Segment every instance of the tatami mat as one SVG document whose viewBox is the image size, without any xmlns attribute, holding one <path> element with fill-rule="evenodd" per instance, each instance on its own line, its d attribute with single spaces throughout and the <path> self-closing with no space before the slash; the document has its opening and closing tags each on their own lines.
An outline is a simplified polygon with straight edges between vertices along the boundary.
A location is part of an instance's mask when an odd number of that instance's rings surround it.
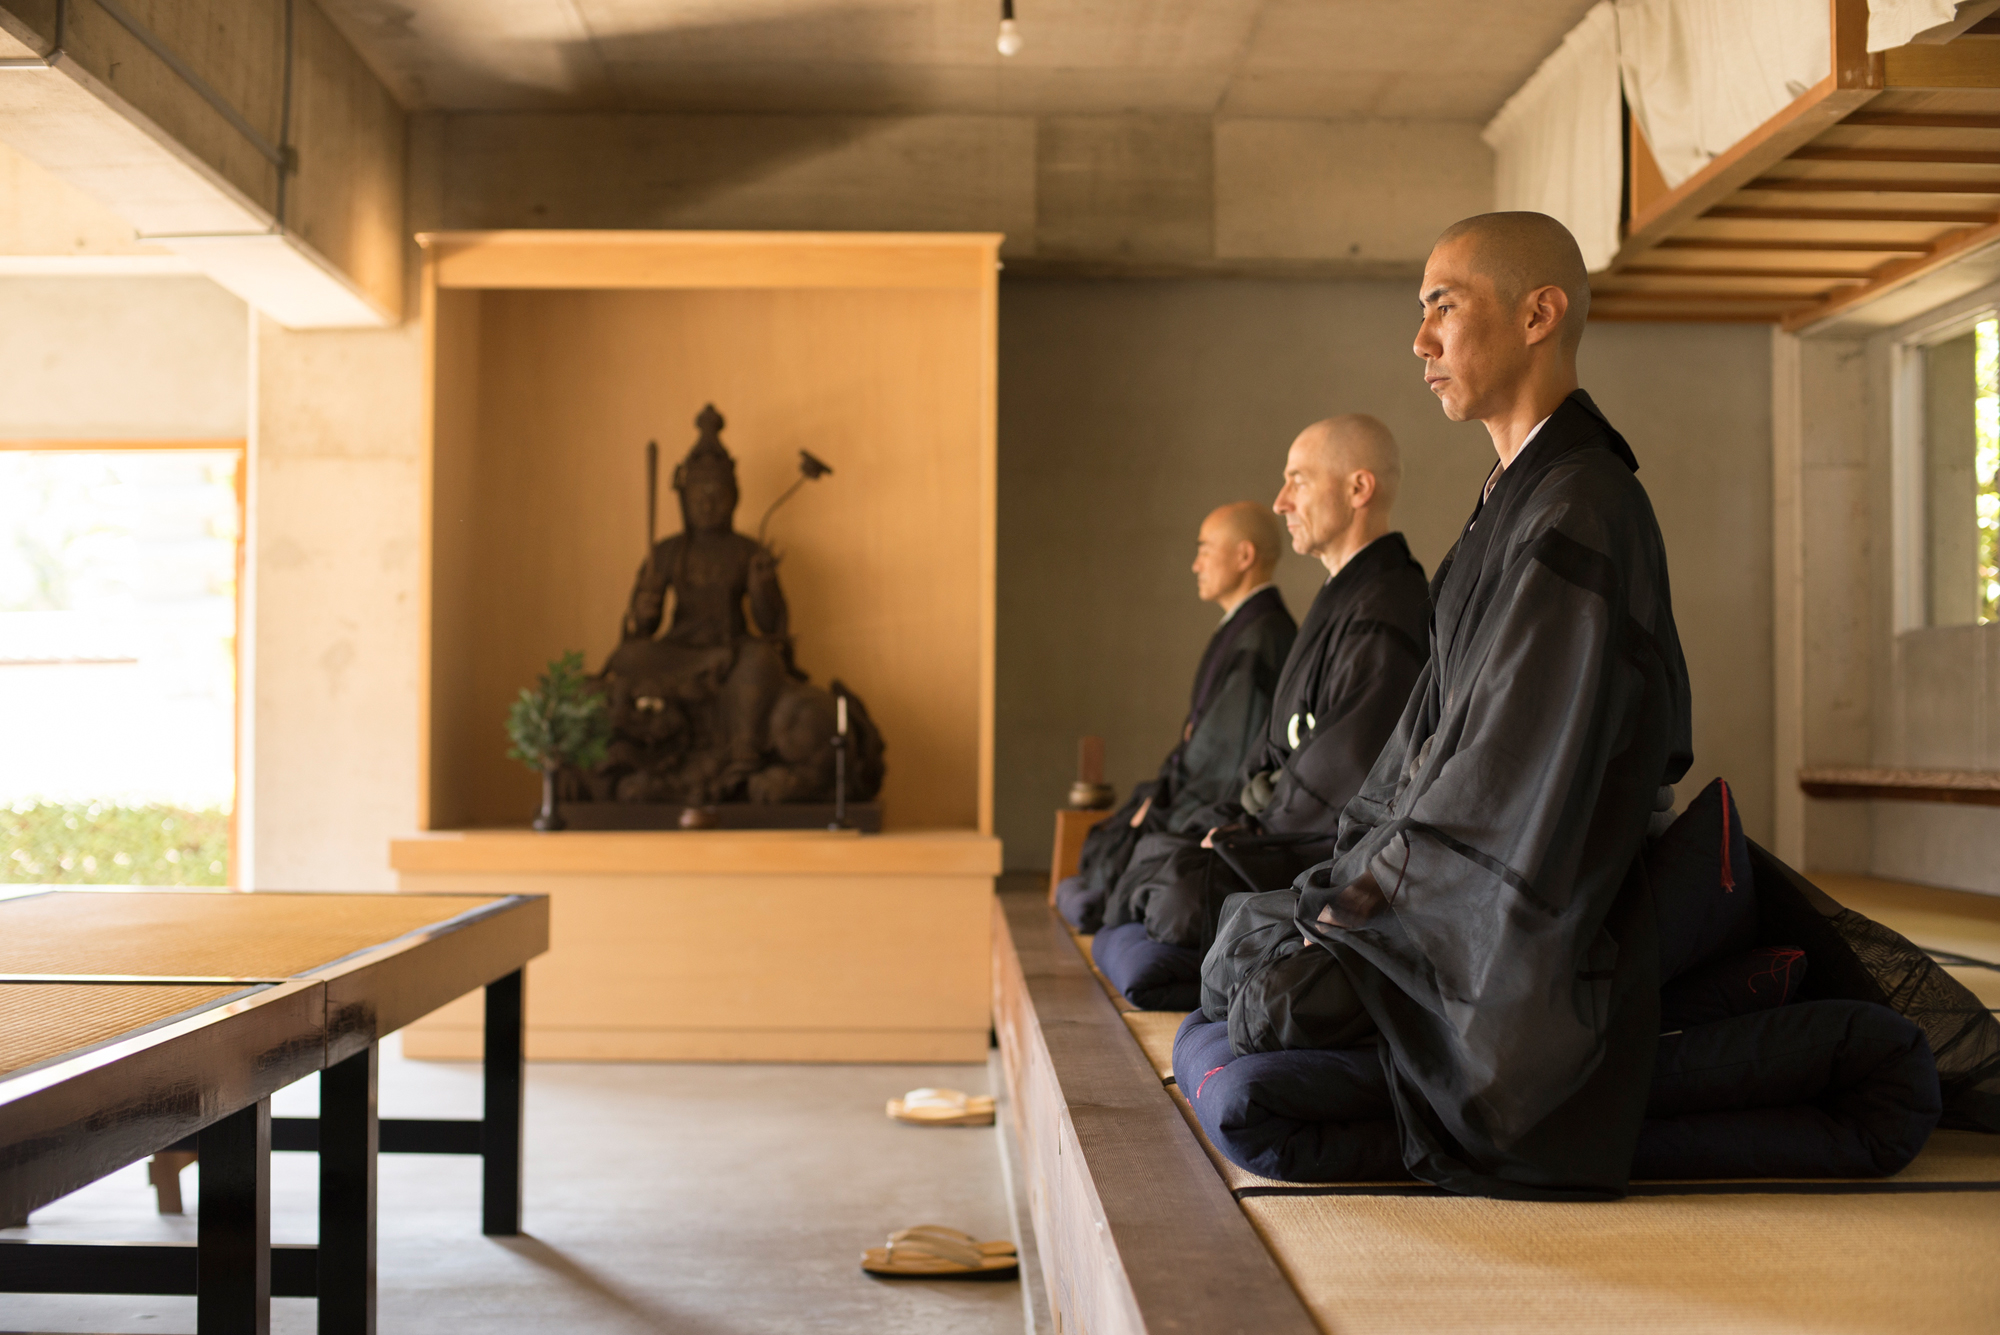
<svg viewBox="0 0 2000 1335">
<path fill-rule="evenodd" d="M 1554 1332 L 1701 1332 L 1708 1335 L 1923 1331 L 1928 1335 L 1976 1335 L 2000 1326 L 2000 1196 L 1967 1195 L 1665 1197 L 1576 1205 L 1485 1200 L 1375 1197 L 1248 1199 L 1241 1205 L 1322 1327 L 1345 1335 L 1468 1332 L 1550 1335 Z"/>
<path fill-rule="evenodd" d="M 1181 1012 L 1149 1011 L 1134 1010 L 1124 1013 L 1122 1017 L 1159 1076 L 1164 1080 L 1172 1076 L 1173 1041 L 1186 1015 Z"/>
<path fill-rule="evenodd" d="M 1079 950 L 1116 1008 L 1122 1013 L 1133 1013 L 1138 1009 L 1109 981 L 1098 967 L 1094 957 L 1094 944 L 1095 934 L 1084 934 L 1068 929 Z"/>
<path fill-rule="evenodd" d="M 42 984 L 0 984 L 0 1075 L 114 1038 L 121 1034 L 245 991 L 237 986 Z"/>
<path fill-rule="evenodd" d="M 160 977 L 285 978 L 497 901 L 490 897 L 383 894 L 188 893 L 60 891 L 0 900 L 0 974 L 125 975 Z"/>
</svg>

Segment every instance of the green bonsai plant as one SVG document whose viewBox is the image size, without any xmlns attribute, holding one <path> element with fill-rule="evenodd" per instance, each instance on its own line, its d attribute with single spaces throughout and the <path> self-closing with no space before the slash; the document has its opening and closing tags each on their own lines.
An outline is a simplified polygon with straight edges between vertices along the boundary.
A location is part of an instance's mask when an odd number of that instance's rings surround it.
<svg viewBox="0 0 2000 1335">
<path fill-rule="evenodd" d="M 604 757 L 611 735 L 608 707 L 603 695 L 584 675 L 582 653 L 571 650 L 552 660 L 533 688 L 524 688 L 509 710 L 505 728 L 512 744 L 507 754 L 540 773 L 543 783 L 542 808 L 532 827 L 541 831 L 561 830 L 567 825 L 557 809 L 556 778 L 564 764 L 587 770 Z"/>
</svg>

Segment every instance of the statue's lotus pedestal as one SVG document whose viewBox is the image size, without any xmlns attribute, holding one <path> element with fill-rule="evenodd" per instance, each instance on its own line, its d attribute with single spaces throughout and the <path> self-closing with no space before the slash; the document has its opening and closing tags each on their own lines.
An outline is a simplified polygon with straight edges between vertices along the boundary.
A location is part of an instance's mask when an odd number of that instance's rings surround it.
<svg viewBox="0 0 2000 1335">
<path fill-rule="evenodd" d="M 553 896 L 550 951 L 528 967 L 527 1056 L 544 1060 L 983 1062 L 989 1045 L 992 896 L 1001 861 L 1001 841 L 969 831 L 901 832 L 879 835 L 804 830 L 582 831 L 475 830 L 432 832 L 392 841 L 391 856 L 401 890 L 414 892 L 541 893 Z M 476 994 L 404 1030 L 405 1055 L 422 1059 L 471 1059 L 480 1056 L 481 1000 Z"/>
</svg>

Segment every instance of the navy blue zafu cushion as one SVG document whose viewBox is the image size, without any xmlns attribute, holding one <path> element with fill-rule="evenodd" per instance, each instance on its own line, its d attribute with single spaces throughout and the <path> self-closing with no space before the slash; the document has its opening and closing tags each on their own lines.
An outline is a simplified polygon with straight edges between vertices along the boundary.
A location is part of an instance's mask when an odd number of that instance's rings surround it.
<svg viewBox="0 0 2000 1335">
<path fill-rule="evenodd" d="M 1644 854 L 1655 905 L 1660 953 L 1660 979 L 1664 983 L 1697 966 L 1745 953 L 1757 941 L 1757 905 L 1747 842 L 1736 806 L 1723 779 L 1717 779 L 1701 792 Z"/>
<path fill-rule="evenodd" d="M 1119 992 L 1141 1010 L 1193 1011 L 1200 1005 L 1200 975 L 1203 953 L 1195 949 L 1151 941 L 1144 922 L 1130 922 L 1098 932 L 1091 940 L 1092 961 Z"/>
<path fill-rule="evenodd" d="M 1937 1071 L 1921 1031 L 1886 1006 L 1841 1000 L 1798 1003 L 1691 1027 L 1659 1041 L 1646 1115 L 1635 1150 L 1633 1177 L 1654 1180 L 1762 1177 L 1872 1177 L 1899 1172 L 1921 1149 L 1941 1114 Z M 1174 1075 L 1209 1140 L 1232 1162 L 1267 1177 L 1294 1182 L 1380 1182 L 1407 1178 L 1381 1055 L 1373 1048 L 1285 1051 L 1234 1056 L 1225 1024 L 1208 1021 L 1197 1011 L 1184 1021 L 1174 1045 Z"/>
</svg>

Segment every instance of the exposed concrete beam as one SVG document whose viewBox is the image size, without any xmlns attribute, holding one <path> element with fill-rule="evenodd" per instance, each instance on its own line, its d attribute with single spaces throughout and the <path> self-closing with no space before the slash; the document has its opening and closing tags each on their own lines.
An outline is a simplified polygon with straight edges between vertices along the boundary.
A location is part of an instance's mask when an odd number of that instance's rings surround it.
<svg viewBox="0 0 2000 1335">
<path fill-rule="evenodd" d="M 253 0 L 71 0 L 60 8 L 46 0 L 9 0 L 0 10 L 0 71 L 0 140 L 101 203 L 136 229 L 136 241 L 174 253 L 288 328 L 379 327 L 400 320 L 403 303 L 405 117 L 311 0 L 262 5 Z"/>
<path fill-rule="evenodd" d="M 426 231 L 548 227 L 999 231 L 1010 272 L 1128 275 L 1247 274 L 1338 276 L 1416 273 L 1441 228 L 1492 205 L 1492 158 L 1472 122 L 1311 121 L 1150 115 L 1032 117 L 995 115 L 785 116 L 654 113 L 472 113 L 420 115 L 413 138 L 413 225 Z"/>
</svg>

